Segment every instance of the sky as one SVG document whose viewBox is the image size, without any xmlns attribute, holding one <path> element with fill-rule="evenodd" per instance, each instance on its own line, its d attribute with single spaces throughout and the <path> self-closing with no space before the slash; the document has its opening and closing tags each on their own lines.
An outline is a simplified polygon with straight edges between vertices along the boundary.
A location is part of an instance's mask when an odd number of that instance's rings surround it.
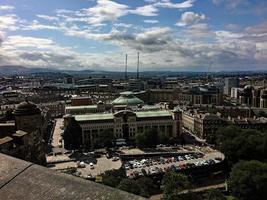
<svg viewBox="0 0 267 200">
<path fill-rule="evenodd" d="M 226 71 L 249 70 L 267 70 L 267 0 L 0 0 L 0 66 L 7 65 L 21 65 L 26 67 L 53 68 L 71 70 L 98 70 L 123 71 L 125 64 L 125 54 L 128 53 L 128 71 L 135 71 L 137 64 L 137 53 L 140 52 L 140 71 Z"/>
</svg>

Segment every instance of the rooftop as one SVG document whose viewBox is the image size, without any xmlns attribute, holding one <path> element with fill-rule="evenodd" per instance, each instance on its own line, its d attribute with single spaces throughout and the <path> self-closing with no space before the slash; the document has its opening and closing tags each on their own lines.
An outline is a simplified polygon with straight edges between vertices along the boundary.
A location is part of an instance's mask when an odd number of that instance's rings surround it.
<svg viewBox="0 0 267 200">
<path fill-rule="evenodd" d="M 0 145 L 7 143 L 13 140 L 14 139 L 8 136 L 7 136 L 3 138 L 0 138 Z"/>
<path fill-rule="evenodd" d="M 21 160 L 2 154 L 0 154 L 0 189 L 1 199 L 10 200 L 20 199 L 21 200 L 52 200 L 56 199 L 65 200 L 96 200 L 100 199 L 105 200 L 123 200 L 127 199 L 136 200 L 143 200 L 144 198 L 116 189 L 80 178 L 65 174 L 40 166 Z"/>
<path fill-rule="evenodd" d="M 84 109 L 97 109 L 97 105 L 84 105 L 82 106 L 68 106 L 64 109 L 69 110 Z"/>
<path fill-rule="evenodd" d="M 172 115 L 171 111 L 165 110 L 154 110 L 152 111 L 137 111 L 135 112 L 131 111 L 127 111 L 135 114 L 137 118 L 148 118 L 165 117 L 172 117 Z M 75 119 L 78 121 L 89 121 L 106 120 L 110 120 L 114 119 L 114 115 L 116 115 L 116 113 L 115 114 L 111 113 L 99 113 L 95 114 L 77 115 L 75 115 Z M 119 111 L 118 113 L 124 111 Z"/>
</svg>

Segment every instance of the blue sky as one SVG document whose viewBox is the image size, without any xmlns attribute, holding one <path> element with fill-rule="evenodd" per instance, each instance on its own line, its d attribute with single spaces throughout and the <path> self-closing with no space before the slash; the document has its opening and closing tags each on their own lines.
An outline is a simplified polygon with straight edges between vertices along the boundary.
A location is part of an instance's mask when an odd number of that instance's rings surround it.
<svg viewBox="0 0 267 200">
<path fill-rule="evenodd" d="M 0 5 L 0 65 L 21 65 L 29 67 L 42 67 L 66 69 L 77 69 L 110 70 L 119 71 L 124 69 L 124 59 L 127 52 L 129 60 L 129 69 L 133 72 L 136 68 L 136 62 L 137 52 L 140 52 L 141 70 L 204 71 L 209 70 L 216 71 L 229 70 L 262 70 L 267 69 L 267 0 L 111 0 L 1 0 Z"/>
</svg>

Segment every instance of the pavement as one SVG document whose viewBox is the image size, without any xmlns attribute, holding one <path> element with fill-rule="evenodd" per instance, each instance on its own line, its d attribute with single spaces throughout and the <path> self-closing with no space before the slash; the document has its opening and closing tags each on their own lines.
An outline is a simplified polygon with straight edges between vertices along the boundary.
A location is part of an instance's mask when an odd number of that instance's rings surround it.
<svg viewBox="0 0 267 200">
<path fill-rule="evenodd" d="M 94 169 L 90 169 L 90 165 L 85 163 L 86 167 L 84 168 L 77 168 L 77 171 L 80 172 L 82 177 L 86 177 L 90 174 L 94 177 L 100 174 L 105 172 L 105 171 L 114 169 L 118 169 L 120 168 L 122 164 L 120 160 L 116 161 L 112 161 L 111 159 L 107 159 L 104 155 L 103 157 L 97 159 L 97 163 L 95 164 L 94 165 Z M 56 165 L 53 167 L 50 168 L 56 170 L 61 170 L 66 169 L 70 167 L 77 167 L 77 163 L 73 161 L 69 162 L 61 163 L 54 164 Z"/>
<path fill-rule="evenodd" d="M 62 139 L 61 134 L 62 133 L 65 131 L 59 128 L 62 126 L 63 126 L 63 118 L 58 118 L 56 119 L 55 120 L 55 124 L 56 122 L 55 126 L 52 139 L 52 147 L 55 148 L 59 147 L 60 143 L 61 145 L 60 139 Z"/>
</svg>

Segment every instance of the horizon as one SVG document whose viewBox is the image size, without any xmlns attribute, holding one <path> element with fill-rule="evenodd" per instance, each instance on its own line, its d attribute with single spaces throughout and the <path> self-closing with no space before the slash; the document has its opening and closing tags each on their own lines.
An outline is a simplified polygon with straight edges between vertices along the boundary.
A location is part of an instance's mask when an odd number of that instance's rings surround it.
<svg viewBox="0 0 267 200">
<path fill-rule="evenodd" d="M 37 1 L 31 0 L 3 0 L 0 4 L 0 66 L 17 65 L 32 68 L 42 68 L 78 71 L 82 70 L 123 72 L 125 67 L 125 54 L 128 54 L 128 66 L 129 72 L 135 72 L 137 64 L 137 52 L 140 52 L 140 72 L 158 72 L 162 71 L 181 72 L 224 72 L 267 71 L 267 2 L 263 0 L 210 0 L 206 1 L 194 0 L 141 0 L 137 1 L 125 0 L 72 0 L 66 1 L 41 0 Z"/>
</svg>

